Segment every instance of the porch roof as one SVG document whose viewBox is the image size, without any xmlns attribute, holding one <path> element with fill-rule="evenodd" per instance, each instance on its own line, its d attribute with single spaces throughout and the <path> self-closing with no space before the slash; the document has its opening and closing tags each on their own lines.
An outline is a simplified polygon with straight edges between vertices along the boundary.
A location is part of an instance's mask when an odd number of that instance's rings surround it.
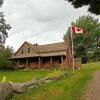
<svg viewBox="0 0 100 100">
<path fill-rule="evenodd" d="M 44 53 L 32 55 L 25 55 L 21 56 L 23 55 L 19 56 L 13 56 L 9 59 L 17 59 L 20 58 L 18 59 L 22 58 L 26 58 L 39 57 L 44 57 L 57 56 L 62 56 L 66 55 L 66 52 L 64 51 L 60 52 L 56 52 Z"/>
</svg>

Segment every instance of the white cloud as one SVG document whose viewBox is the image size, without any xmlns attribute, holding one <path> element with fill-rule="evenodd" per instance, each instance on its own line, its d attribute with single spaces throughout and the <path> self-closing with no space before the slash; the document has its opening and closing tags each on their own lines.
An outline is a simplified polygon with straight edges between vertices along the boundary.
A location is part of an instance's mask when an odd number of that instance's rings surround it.
<svg viewBox="0 0 100 100">
<path fill-rule="evenodd" d="M 36 43 L 42 44 L 56 42 L 62 41 L 63 34 L 65 33 L 68 26 L 70 25 L 71 21 L 75 20 L 80 16 L 86 14 L 87 14 L 87 10 L 86 7 L 85 7 L 78 9 L 74 9 L 69 3 L 64 1 L 65 0 L 5 0 L 3 7 L 3 10 L 6 17 L 7 21 L 12 27 L 12 28 L 9 32 L 9 37 L 6 42 L 6 46 L 7 45 L 13 46 L 16 50 L 24 41 L 28 41 L 32 43 Z"/>
</svg>

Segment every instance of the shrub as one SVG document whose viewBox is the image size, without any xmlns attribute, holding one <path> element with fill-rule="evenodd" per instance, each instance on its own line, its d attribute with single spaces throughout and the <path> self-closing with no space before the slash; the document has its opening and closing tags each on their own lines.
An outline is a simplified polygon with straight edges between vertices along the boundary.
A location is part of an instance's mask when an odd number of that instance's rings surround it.
<svg viewBox="0 0 100 100">
<path fill-rule="evenodd" d="M 0 60 L 0 70 L 14 70 L 15 69 L 15 65 L 12 61 L 8 60 L 6 57 L 2 57 L 1 55 Z"/>
</svg>

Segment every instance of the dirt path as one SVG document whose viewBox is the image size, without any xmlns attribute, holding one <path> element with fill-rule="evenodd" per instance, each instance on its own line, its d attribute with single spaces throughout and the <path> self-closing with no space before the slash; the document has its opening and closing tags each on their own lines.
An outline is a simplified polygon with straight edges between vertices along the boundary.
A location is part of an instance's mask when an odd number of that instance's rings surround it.
<svg viewBox="0 0 100 100">
<path fill-rule="evenodd" d="M 83 95 L 81 100 L 100 100 L 100 71 L 96 71 L 93 75 L 93 76 L 92 80 L 89 81 L 85 92 Z"/>
</svg>

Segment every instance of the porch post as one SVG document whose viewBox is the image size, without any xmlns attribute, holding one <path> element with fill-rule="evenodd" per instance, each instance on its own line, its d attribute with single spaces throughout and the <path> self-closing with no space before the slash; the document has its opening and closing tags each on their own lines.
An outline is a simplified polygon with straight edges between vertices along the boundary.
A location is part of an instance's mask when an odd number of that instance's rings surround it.
<svg viewBox="0 0 100 100">
<path fill-rule="evenodd" d="M 52 57 L 50 57 L 50 65 L 52 69 Z"/>
<path fill-rule="evenodd" d="M 38 68 L 42 67 L 41 66 L 41 58 L 39 56 L 38 61 Z"/>
<path fill-rule="evenodd" d="M 28 68 L 29 61 L 28 63 L 28 58 L 26 58 L 26 65 Z"/>
<path fill-rule="evenodd" d="M 62 57 L 61 55 L 61 57 L 62 69 L 64 66 L 63 55 Z"/>
</svg>

